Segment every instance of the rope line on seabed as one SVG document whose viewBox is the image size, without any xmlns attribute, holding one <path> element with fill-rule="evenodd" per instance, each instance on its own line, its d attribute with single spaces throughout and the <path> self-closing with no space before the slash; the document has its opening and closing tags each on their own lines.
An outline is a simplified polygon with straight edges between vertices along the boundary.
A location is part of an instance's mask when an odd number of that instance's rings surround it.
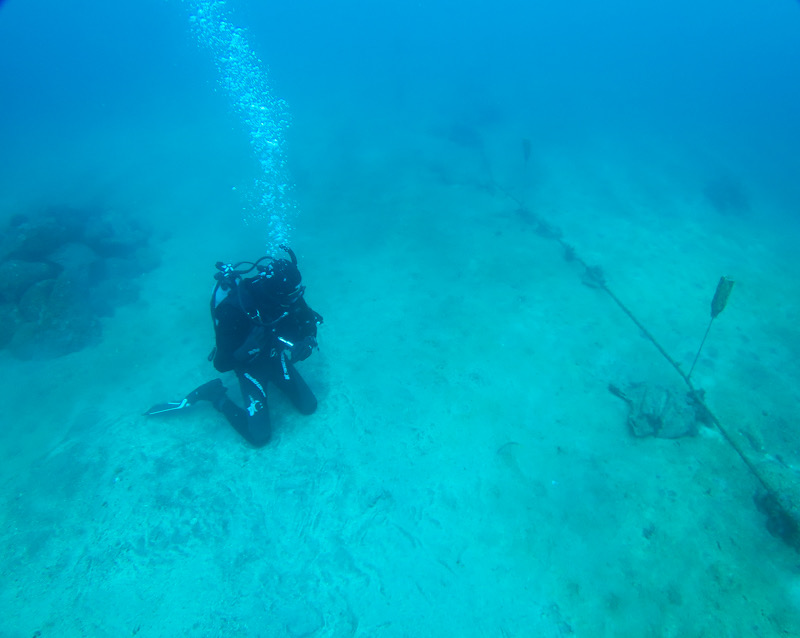
<svg viewBox="0 0 800 638">
<path fill-rule="evenodd" d="M 574 247 L 565 241 L 561 230 L 526 208 L 522 201 L 495 183 L 496 189 L 519 206 L 519 212 L 526 220 L 536 225 L 535 233 L 544 238 L 554 240 L 563 248 L 566 260 L 576 262 L 584 268 L 582 280 L 587 286 L 604 291 L 631 320 L 681 377 L 689 389 L 690 395 L 707 419 L 713 423 L 721 434 L 773 501 L 772 505 L 787 518 L 791 528 L 785 540 L 800 550 L 800 508 L 794 506 L 791 498 L 782 494 L 753 462 L 714 413 L 710 410 L 703 397 L 703 393 L 695 388 L 689 377 L 681 368 L 678 362 L 673 358 L 627 306 L 607 285 L 601 266 L 591 265 L 578 255 Z"/>
</svg>

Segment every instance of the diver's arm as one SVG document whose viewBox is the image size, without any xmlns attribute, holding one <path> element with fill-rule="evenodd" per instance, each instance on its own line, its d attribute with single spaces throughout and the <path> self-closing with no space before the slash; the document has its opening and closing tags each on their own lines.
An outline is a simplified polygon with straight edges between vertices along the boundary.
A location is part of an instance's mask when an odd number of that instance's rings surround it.
<svg viewBox="0 0 800 638">
<path fill-rule="evenodd" d="M 214 367 L 222 373 L 236 368 L 238 364 L 235 353 L 247 339 L 252 326 L 250 319 L 239 309 L 231 305 L 223 303 L 216 309 L 215 316 L 216 351 L 214 358 Z"/>
</svg>

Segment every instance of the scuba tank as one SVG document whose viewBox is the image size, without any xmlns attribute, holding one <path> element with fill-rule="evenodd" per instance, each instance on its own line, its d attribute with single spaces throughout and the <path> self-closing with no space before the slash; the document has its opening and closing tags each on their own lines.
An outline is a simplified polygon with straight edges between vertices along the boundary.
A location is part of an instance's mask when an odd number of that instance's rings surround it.
<svg viewBox="0 0 800 638">
<path fill-rule="evenodd" d="M 290 307 L 302 297 L 305 288 L 300 285 L 301 278 L 295 253 L 284 244 L 279 247 L 288 254 L 290 259 L 280 259 L 270 256 L 263 256 L 254 262 L 244 261 L 234 264 L 219 262 L 215 264 L 217 271 L 214 276 L 216 282 L 211 295 L 210 304 L 210 312 L 215 333 L 217 328 L 216 309 L 233 294 L 237 296 L 234 302 L 249 318 L 259 328 L 271 328 L 282 319 L 289 315 Z M 265 305 L 284 310 L 275 317 L 264 318 L 251 288 L 257 288 L 256 296 L 271 303 Z M 216 353 L 216 345 L 208 357 L 209 361 L 213 360 Z M 259 273 L 248 279 L 244 277 L 255 270 Z"/>
</svg>

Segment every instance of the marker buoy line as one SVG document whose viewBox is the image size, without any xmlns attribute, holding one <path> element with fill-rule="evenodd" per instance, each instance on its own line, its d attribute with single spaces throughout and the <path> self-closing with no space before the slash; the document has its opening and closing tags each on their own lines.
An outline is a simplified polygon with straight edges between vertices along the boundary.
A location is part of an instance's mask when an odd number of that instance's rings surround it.
<svg viewBox="0 0 800 638">
<path fill-rule="evenodd" d="M 637 327 L 642 335 L 652 343 L 670 365 L 681 377 L 689 389 L 690 394 L 708 421 L 713 423 L 726 441 L 757 480 L 762 489 L 753 497 L 756 505 L 767 517 L 767 529 L 775 536 L 779 537 L 800 552 L 800 495 L 794 498 L 784 490 L 779 490 L 765 472 L 755 464 L 731 434 L 729 430 L 710 409 L 704 401 L 704 393 L 694 387 L 690 378 L 713 322 L 725 307 L 734 284 L 733 280 L 725 276 L 720 278 L 711 303 L 711 318 L 688 375 L 634 314 L 609 287 L 601 267 L 587 263 L 564 238 L 561 230 L 526 208 L 523 202 L 496 183 L 495 187 L 518 206 L 517 211 L 524 220 L 534 226 L 534 232 L 543 238 L 555 241 L 563 247 L 565 260 L 576 263 L 584 269 L 580 279 L 585 285 L 605 292 Z M 524 145 L 524 153 L 530 153 Z"/>
</svg>

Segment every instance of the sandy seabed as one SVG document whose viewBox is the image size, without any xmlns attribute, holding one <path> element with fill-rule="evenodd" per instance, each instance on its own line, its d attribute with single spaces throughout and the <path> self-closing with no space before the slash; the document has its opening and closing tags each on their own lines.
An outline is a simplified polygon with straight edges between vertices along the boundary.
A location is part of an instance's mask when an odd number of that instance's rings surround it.
<svg viewBox="0 0 800 638">
<path fill-rule="evenodd" d="M 300 165 L 295 242 L 310 305 L 324 316 L 319 351 L 300 368 L 321 402 L 312 417 L 297 415 L 280 395 L 270 397 L 276 436 L 265 449 L 253 450 L 206 404 L 162 419 L 139 416 L 151 404 L 181 397 L 215 372 L 205 359 L 213 343 L 207 306 L 215 262 L 259 257 L 259 226 L 242 226 L 228 185 L 188 177 L 165 185 L 154 179 L 136 204 L 153 221 L 163 266 L 143 276 L 142 298 L 106 321 L 101 345 L 47 362 L 20 362 L 1 352 L 2 554 L 0 558 L 0 636 L 215 636 L 362 637 L 800 636 L 800 577 L 797 554 L 768 533 L 752 499 L 757 483 L 716 430 L 705 426 L 694 439 L 634 439 L 626 425 L 626 406 L 606 389 L 609 383 L 640 381 L 680 386 L 680 378 L 606 295 L 582 283 L 582 270 L 554 242 L 540 236 L 501 186 L 556 226 L 587 262 L 602 265 L 609 284 L 679 363 L 688 369 L 709 317 L 709 303 L 720 274 L 738 280 L 728 307 L 715 324 L 692 379 L 707 391 L 708 404 L 760 464 L 779 460 L 792 478 L 800 464 L 800 439 L 795 422 L 800 384 L 798 267 L 778 211 L 726 219 L 686 187 L 685 175 L 640 166 L 600 143 L 575 152 L 540 151 L 540 177 L 525 193 L 502 166 L 490 177 L 471 151 L 439 139 L 421 137 L 394 147 L 360 145 L 334 167 L 309 143 Z"/>
</svg>

